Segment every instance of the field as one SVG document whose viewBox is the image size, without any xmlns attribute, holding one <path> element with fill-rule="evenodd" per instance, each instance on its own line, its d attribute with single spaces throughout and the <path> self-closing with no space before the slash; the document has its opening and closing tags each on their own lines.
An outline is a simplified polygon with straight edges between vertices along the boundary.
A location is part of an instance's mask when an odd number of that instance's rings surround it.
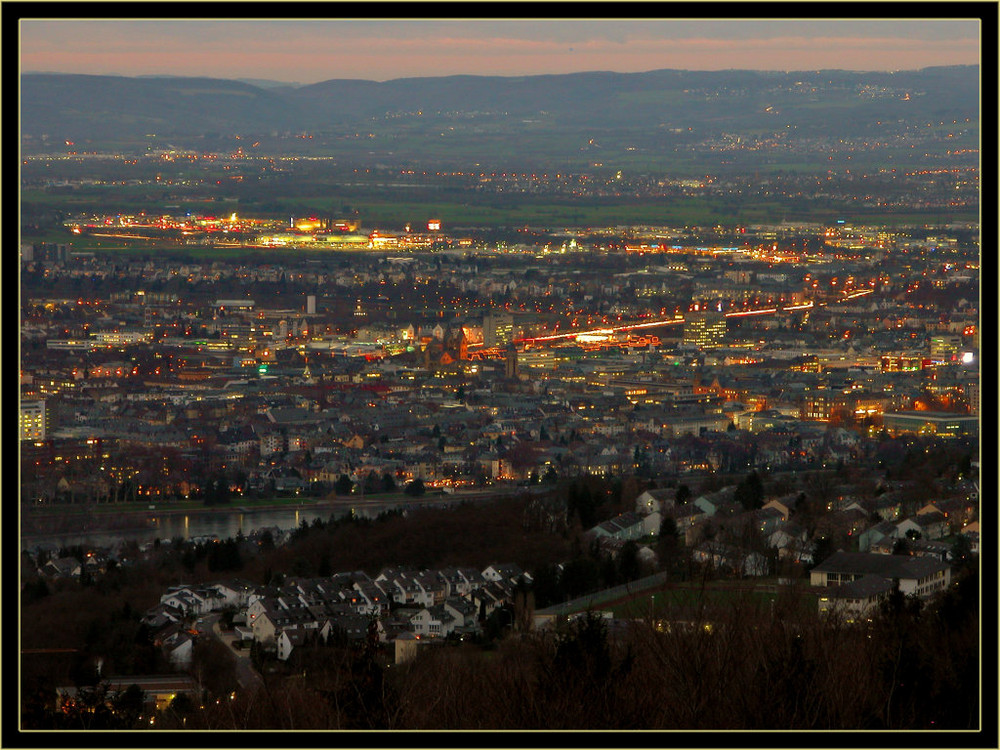
<svg viewBox="0 0 1000 750">
<path fill-rule="evenodd" d="M 675 583 L 662 586 L 650 595 L 649 591 L 637 593 L 603 608 L 610 610 L 616 618 L 630 619 L 651 617 L 658 618 L 671 618 L 683 613 L 691 614 L 703 606 L 708 613 L 716 608 L 737 605 L 759 610 L 770 609 L 782 598 L 795 597 L 794 606 L 804 612 L 816 612 L 817 595 L 807 592 L 795 590 L 793 594 L 785 587 L 777 585 L 772 578 L 765 581 L 743 580 Z"/>
</svg>

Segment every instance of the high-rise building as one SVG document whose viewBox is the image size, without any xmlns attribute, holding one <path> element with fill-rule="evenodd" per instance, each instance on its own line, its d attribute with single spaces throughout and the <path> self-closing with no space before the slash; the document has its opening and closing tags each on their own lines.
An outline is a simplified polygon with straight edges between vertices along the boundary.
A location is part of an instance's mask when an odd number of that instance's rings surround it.
<svg viewBox="0 0 1000 750">
<path fill-rule="evenodd" d="M 506 346 L 505 357 L 505 377 L 508 379 L 517 379 L 519 374 L 518 361 L 518 354 L 514 345 L 510 343 Z"/>
<path fill-rule="evenodd" d="M 483 317 L 483 342 L 485 347 L 503 346 L 513 341 L 513 317 L 510 313 L 502 312 L 492 312 Z"/>
<path fill-rule="evenodd" d="M 686 314 L 683 329 L 682 342 L 700 349 L 715 348 L 722 346 L 726 331 L 726 320 L 724 314 L 716 312 L 696 312 Z"/>
<path fill-rule="evenodd" d="M 49 426 L 45 399 L 41 400 L 21 400 L 20 405 L 20 428 L 22 440 L 42 440 L 46 439 Z"/>
<path fill-rule="evenodd" d="M 316 295 L 307 295 L 307 299 L 306 310 L 307 314 L 312 315 L 316 313 Z"/>
<path fill-rule="evenodd" d="M 980 412 L 980 384 L 978 379 L 968 381 L 964 386 L 964 390 L 969 403 L 970 413 L 978 415 Z"/>
<path fill-rule="evenodd" d="M 930 337 L 930 354 L 933 359 L 939 359 L 948 360 L 958 352 L 962 345 L 962 337 L 958 335 L 944 334 L 935 334 Z"/>
</svg>

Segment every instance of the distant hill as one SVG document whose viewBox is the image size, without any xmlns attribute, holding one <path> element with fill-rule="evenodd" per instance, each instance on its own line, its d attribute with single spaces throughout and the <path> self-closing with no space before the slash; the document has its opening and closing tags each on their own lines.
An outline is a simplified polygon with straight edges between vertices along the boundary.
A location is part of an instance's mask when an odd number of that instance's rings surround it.
<svg viewBox="0 0 1000 750">
<path fill-rule="evenodd" d="M 37 136 L 47 134 L 56 139 L 104 139 L 129 138 L 150 133 L 195 136 L 207 133 L 298 128 L 311 114 L 308 107 L 301 108 L 300 102 L 273 91 L 237 81 L 205 78 L 138 78 L 102 76 L 52 74 L 27 74 L 21 76 L 21 113 L 22 133 Z"/>
<path fill-rule="evenodd" d="M 432 128 L 434 137 L 441 139 L 441 123 L 462 124 L 467 132 L 498 133 L 531 141 L 589 130 L 646 137 L 656 133 L 745 134 L 789 129 L 799 136 L 835 134 L 852 137 L 878 131 L 886 122 L 900 124 L 979 118 L 979 66 L 953 66 L 892 73 L 833 71 L 783 72 L 662 70 L 632 74 L 603 72 L 515 77 L 457 76 L 401 79 L 384 82 L 339 79 L 301 86 L 270 81 L 238 81 L 208 78 L 149 78 L 31 73 L 21 75 L 21 135 L 75 140 L 125 141 L 152 133 L 177 139 L 234 133 L 247 135 L 306 131 L 335 134 L 364 126 L 400 138 Z"/>
</svg>

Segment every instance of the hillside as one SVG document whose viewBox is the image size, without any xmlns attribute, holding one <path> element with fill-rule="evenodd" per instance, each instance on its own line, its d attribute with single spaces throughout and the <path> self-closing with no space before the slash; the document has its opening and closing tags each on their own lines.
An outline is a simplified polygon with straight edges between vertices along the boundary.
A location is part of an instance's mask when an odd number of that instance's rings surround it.
<svg viewBox="0 0 1000 750">
<path fill-rule="evenodd" d="M 976 65 L 891 73 L 865 73 L 838 71 L 784 72 L 662 70 L 635 74 L 601 72 L 520 77 L 457 76 L 401 79 L 384 82 L 336 79 L 304 86 L 199 78 L 140 78 L 32 73 L 21 75 L 21 134 L 25 153 L 49 152 L 69 140 L 80 150 L 123 149 L 143 152 L 163 147 L 220 150 L 235 148 L 235 134 L 261 144 L 260 153 L 335 156 L 358 162 L 428 165 L 523 162 L 525 167 L 592 162 L 612 153 L 627 157 L 628 165 L 700 160 L 707 151 L 727 150 L 785 152 L 784 164 L 816 163 L 817 146 L 853 141 L 861 159 L 872 145 L 912 157 L 914 142 L 968 149 L 978 147 L 979 92 Z"/>
<path fill-rule="evenodd" d="M 772 127 L 776 121 L 822 131 L 831 128 L 830 114 L 837 112 L 836 125 L 854 130 L 871 128 L 877 118 L 917 120 L 978 116 L 978 68 L 965 66 L 895 73 L 858 73 L 839 71 L 769 73 L 746 71 L 700 72 L 665 70 L 630 75 L 604 72 L 522 77 L 459 76 L 403 79 L 383 82 L 338 79 L 300 87 L 256 86 L 245 82 L 206 78 L 150 78 L 30 73 L 21 77 L 22 133 L 87 138 L 155 132 L 165 135 L 199 135 L 216 131 L 261 131 L 336 128 L 395 115 L 420 112 L 429 117 L 541 118 L 555 127 L 622 127 L 639 131 L 661 126 L 709 129 Z"/>
</svg>

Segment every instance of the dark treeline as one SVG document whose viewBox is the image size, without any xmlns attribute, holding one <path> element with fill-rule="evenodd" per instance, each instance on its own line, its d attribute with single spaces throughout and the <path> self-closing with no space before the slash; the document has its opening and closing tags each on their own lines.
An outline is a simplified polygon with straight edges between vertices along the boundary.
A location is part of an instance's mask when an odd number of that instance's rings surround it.
<svg viewBox="0 0 1000 750">
<path fill-rule="evenodd" d="M 800 612 L 792 596 L 777 601 L 774 611 L 747 598 L 688 614 L 693 619 L 669 625 L 641 619 L 613 632 L 598 616 L 584 616 L 553 631 L 514 634 L 491 650 L 456 644 L 423 650 L 411 663 L 387 667 L 373 642 L 354 647 L 316 645 L 304 650 L 284 674 L 270 674 L 260 692 L 240 696 L 233 704 L 164 717 L 188 728 L 253 730 L 272 729 L 508 730 L 512 729 L 609 730 L 844 730 L 969 730 L 980 726 L 977 576 L 974 569 L 936 603 L 924 606 L 900 596 L 890 598 L 868 626 L 819 621 Z"/>
<path fill-rule="evenodd" d="M 289 668 L 266 674 L 266 688 L 255 695 L 244 694 L 218 709 L 194 710 L 182 700 L 161 718 L 187 728 L 234 729 L 430 729 L 585 728 L 716 729 L 733 728 L 894 729 L 975 727 L 978 715 L 978 578 L 974 564 L 961 566 L 958 582 L 939 600 L 926 604 L 894 596 L 871 626 L 857 627 L 822 621 L 792 593 L 779 595 L 772 609 L 752 597 L 737 596 L 713 609 L 706 603 L 679 605 L 657 615 L 666 622 L 632 621 L 626 630 L 588 622 L 557 634 L 529 632 L 525 612 L 646 574 L 633 543 L 611 558 L 580 539 L 583 521 L 619 513 L 646 485 L 633 479 L 607 480 L 588 477 L 557 485 L 544 495 L 522 495 L 495 502 L 388 512 L 374 519 L 347 516 L 301 525 L 286 544 L 275 546 L 273 536 L 200 543 L 163 542 L 149 558 L 114 567 L 88 581 L 29 581 L 22 591 L 22 649 L 67 648 L 79 651 L 59 664 L 42 664 L 42 657 L 22 658 L 22 689 L 45 727 L 57 720 L 37 707 L 49 705 L 54 686 L 83 682 L 96 654 L 104 655 L 104 674 L 141 674 L 166 670 L 138 620 L 170 584 L 216 580 L 235 575 L 263 584 L 277 575 L 318 576 L 360 568 L 373 574 L 385 566 L 433 567 L 486 565 L 514 560 L 533 573 L 535 583 L 500 624 L 516 632 L 507 639 L 494 627 L 485 643 L 453 643 L 423 650 L 411 664 L 395 665 L 391 650 L 375 653 L 337 643 L 302 650 Z M 691 577 L 684 564 L 669 566 L 681 549 L 674 529 L 665 524 L 656 550 L 672 582 Z M 742 481 L 750 505 L 756 505 L 758 477 Z M 681 502 L 694 492 L 682 484 L 675 491 Z M 83 549 L 66 549 L 60 552 L 82 558 Z M 198 655 L 199 663 L 212 663 L 212 653 Z"/>
</svg>

